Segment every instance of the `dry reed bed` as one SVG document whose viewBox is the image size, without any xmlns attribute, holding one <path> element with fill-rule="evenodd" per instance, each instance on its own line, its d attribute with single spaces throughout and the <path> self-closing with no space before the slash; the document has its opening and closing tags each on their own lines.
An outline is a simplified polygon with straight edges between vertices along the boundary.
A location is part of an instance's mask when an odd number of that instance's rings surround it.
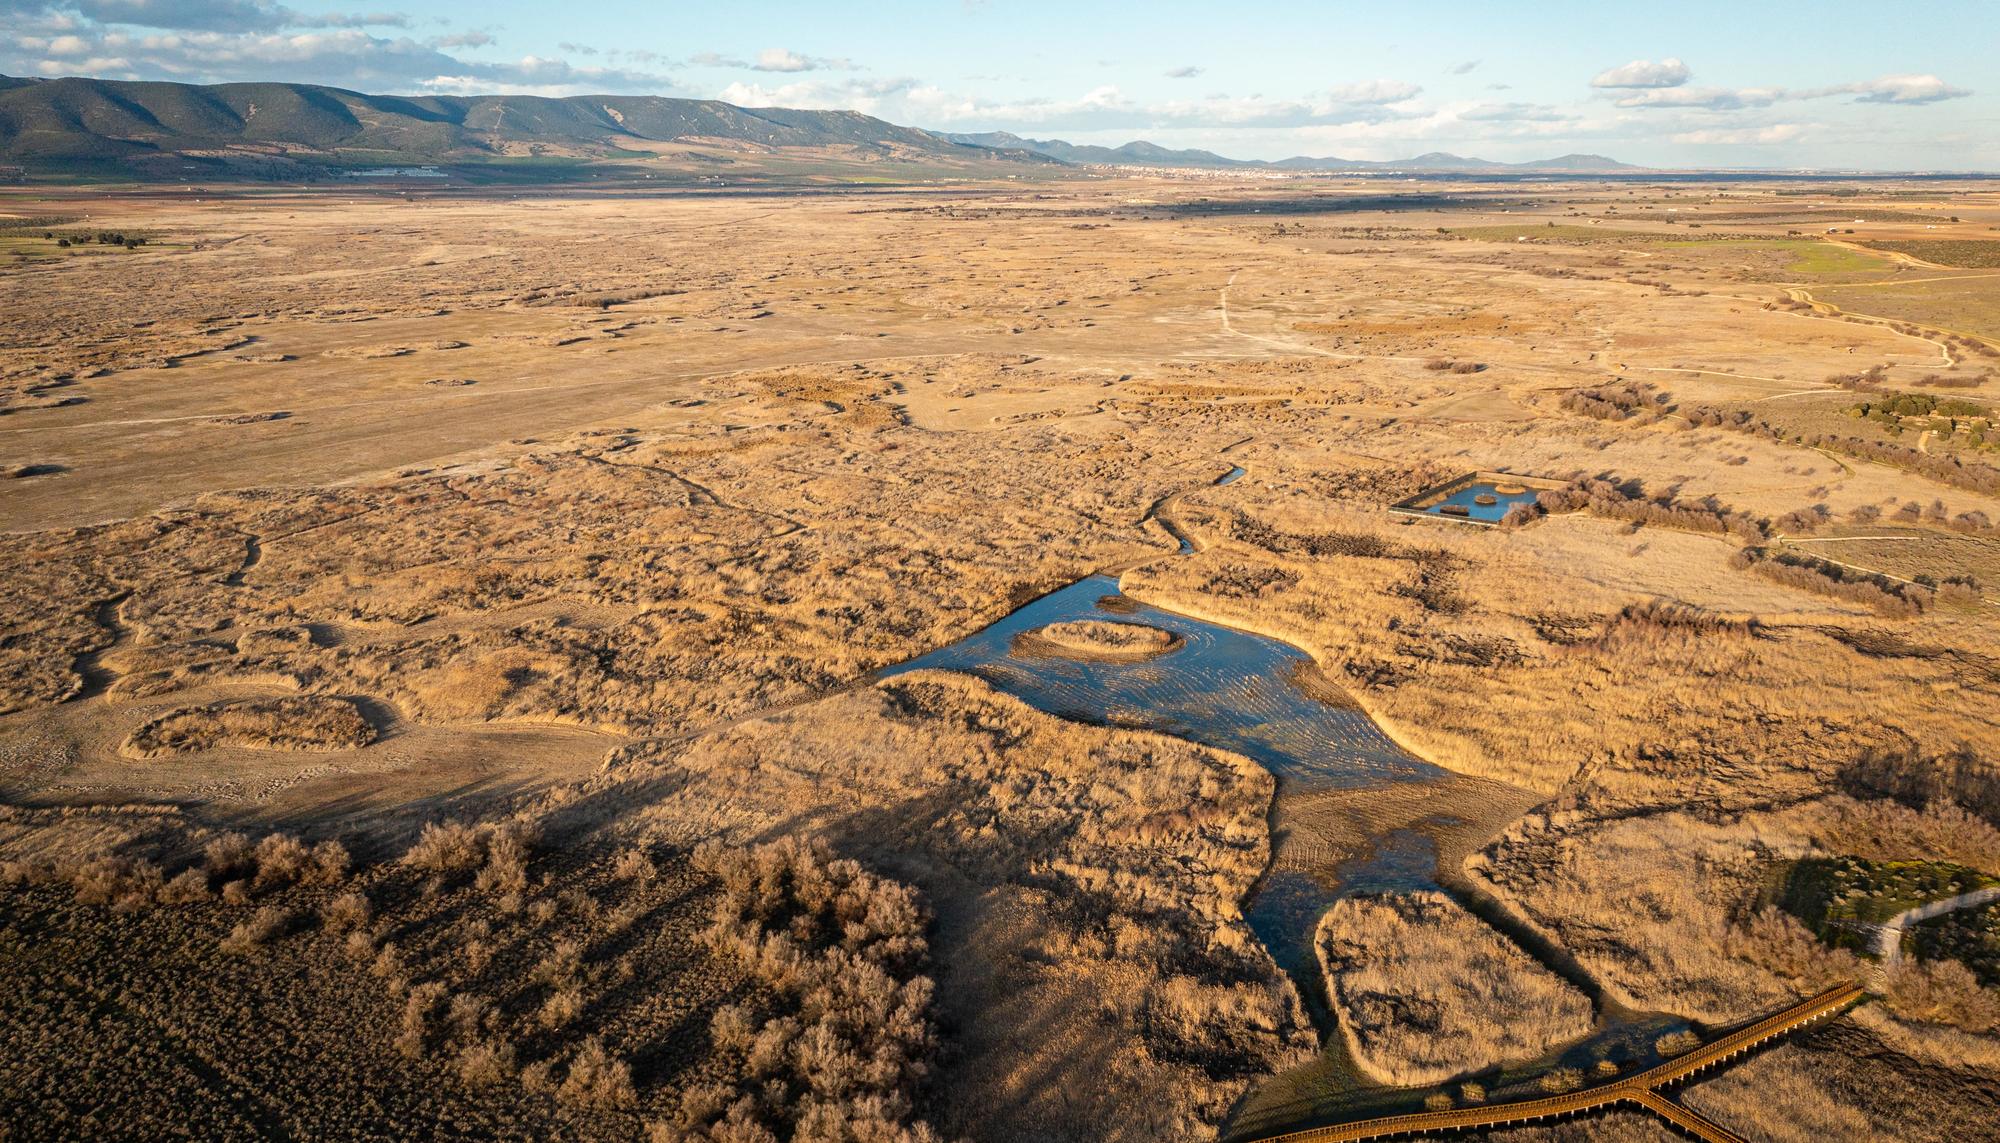
<svg viewBox="0 0 2000 1143">
<path fill-rule="evenodd" d="M 1155 657 L 1174 649 L 1181 641 L 1178 636 L 1164 630 L 1136 623 L 1093 620 L 1075 620 L 1050 624 L 1023 635 L 1016 643 L 1046 653 L 1118 659 L 1139 659 Z"/>
<path fill-rule="evenodd" d="M 1441 893 L 1425 892 L 1342 898 L 1321 918 L 1315 942 L 1344 1036 L 1357 1063 L 1379 1082 L 1410 1086 L 1436 1083 L 1505 1062 L 1533 1059 L 1590 1031 L 1593 1009 L 1586 997 Z"/>
<path fill-rule="evenodd" d="M 1241 903 L 1269 858 L 1264 818 L 1272 792 L 1271 776 L 1248 760 L 1155 735 L 1084 727 L 1048 717 L 962 676 L 928 672 L 719 731 L 682 748 L 631 747 L 560 816 L 671 843 L 713 837 L 733 845 L 807 831 L 917 887 L 939 914 L 932 940 L 939 1018 L 954 1046 L 938 1081 L 952 1096 L 937 1125 L 947 1136 L 1064 1139 L 1212 1138 L 1232 1101 L 1252 1080 L 1301 1060 L 1313 1041 L 1299 998 L 1241 919 Z"/>
<path fill-rule="evenodd" d="M 132 758 L 152 759 L 228 747 L 284 751 L 333 751 L 362 747 L 376 738 L 375 729 L 351 701 L 314 696 L 229 702 L 174 710 L 141 724 L 121 745 L 121 752 Z"/>
<path fill-rule="evenodd" d="M 26 812 L 0 842 L 14 890 L 0 898 L 19 1004 L 10 1027 L 47 1050 L 9 1072 L 8 1097 L 31 1101 L 56 1137 L 80 1130 L 92 1105 L 115 1130 L 138 1129 L 153 1102 L 99 1101 L 100 1079 L 64 1081 L 61 1060 L 86 1046 L 172 1038 L 134 1090 L 175 1098 L 220 1067 L 222 1105 L 195 1117 L 215 1138 L 283 1130 L 318 1137 L 356 1137 L 456 1123 L 491 1137 L 733 1138 L 753 1120 L 795 1137 L 821 1137 L 836 1117 L 867 1138 L 929 1114 L 948 1137 L 1142 1140 L 1213 1137 L 1237 1092 L 1305 1056 L 1313 1040 L 1298 998 L 1243 923 L 1239 905 L 1266 863 L 1270 776 L 1246 760 L 1157 736 L 1068 725 L 957 676 L 931 675 L 834 698 L 677 745 L 659 741 L 625 751 L 600 778 L 523 801 L 517 813 L 478 823 L 432 823 L 397 856 L 352 869 L 338 845 L 216 834 L 172 813 Z M 88 961 L 85 1005 L 109 995 L 147 997 L 141 1009 L 112 1013 L 80 1040 L 62 963 Z M 930 1004 L 952 1048 L 935 1071 L 939 1102 L 920 1096 L 933 1034 L 893 1013 Z M 744 842 L 814 835 L 912 886 L 906 890 L 818 848 L 744 852 Z M 882 1072 L 876 1028 L 886 1029 L 907 1063 Z M 248 1004 L 257 1005 L 271 1036 L 236 1035 Z M 937 998 L 915 975 L 925 943 Z M 690 845 L 706 838 L 722 844 L 691 864 Z M 872 930 L 889 943 L 855 961 Z M 925 926 L 915 891 L 938 912 Z"/>
<path fill-rule="evenodd" d="M 462 471 L 412 475 L 382 485 L 301 493 L 229 493 L 206 497 L 193 509 L 100 529 L 5 537 L 4 621 L 23 635 L 0 649 L 0 704 L 18 707 L 51 703 L 81 687 L 74 661 L 126 638 L 101 666 L 139 695 L 235 676 L 291 678 L 308 687 L 372 694 L 423 720 L 530 718 L 621 729 L 696 725 L 777 700 L 820 692 L 969 630 L 1012 598 L 1150 548 L 1127 528 L 1114 534 L 1082 493 L 1069 504 L 1026 506 L 997 524 L 984 505 L 1029 490 L 1001 475 L 1005 457 L 967 458 L 955 489 L 934 475 L 919 484 L 896 474 L 918 462 L 885 451 L 866 489 L 840 473 L 769 471 L 813 462 L 817 444 L 730 440 L 723 452 L 684 458 L 677 443 L 616 437 Z M 551 619 L 506 621 L 506 613 L 540 602 L 626 610 L 619 630 L 593 630 Z M 1140 505 L 1158 495 L 1157 478 L 1136 474 L 1137 459 L 1103 491 Z M 317 625 L 346 632 L 337 647 L 281 636 Z M 800 511 L 800 496 L 835 506 Z"/>
</svg>

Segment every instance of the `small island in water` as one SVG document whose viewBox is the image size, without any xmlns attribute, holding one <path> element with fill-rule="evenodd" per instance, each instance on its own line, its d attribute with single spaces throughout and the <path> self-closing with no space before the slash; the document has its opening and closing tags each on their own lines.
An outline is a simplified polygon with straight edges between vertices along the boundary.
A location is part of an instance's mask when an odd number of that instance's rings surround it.
<svg viewBox="0 0 2000 1143">
<path fill-rule="evenodd" d="M 1016 637 L 1016 649 L 1025 652 L 1073 657 L 1127 660 L 1152 658 L 1178 649 L 1183 641 L 1180 636 L 1161 628 L 1131 622 L 1085 619 L 1052 623 Z"/>
</svg>

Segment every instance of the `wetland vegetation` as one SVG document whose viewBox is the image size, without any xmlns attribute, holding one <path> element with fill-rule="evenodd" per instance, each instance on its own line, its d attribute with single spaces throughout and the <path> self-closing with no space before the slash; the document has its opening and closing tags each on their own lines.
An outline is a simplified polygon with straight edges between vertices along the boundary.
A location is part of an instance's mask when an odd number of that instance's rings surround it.
<svg viewBox="0 0 2000 1143">
<path fill-rule="evenodd" d="M 50 251 L 0 264 L 11 303 L 0 320 L 0 484 L 0 968 L 8 972 L 0 1104 L 14 1138 L 143 1135 L 161 1105 L 203 1137 L 1112 1141 L 1244 1137 L 1377 1111 L 1491 1104 L 1632 1069 L 1844 979 L 1867 976 L 1875 999 L 1681 1093 L 1740 1132 L 1934 1141 L 1977 1136 L 2000 1081 L 1990 905 L 1916 922 L 1895 965 L 1843 935 L 1930 896 L 2000 878 L 1996 496 L 1961 410 L 1997 401 L 1988 286 L 1957 276 L 1927 285 L 1806 229 L 1808 206 L 1759 184 L 1450 181 L 1393 194 L 1372 182 L 1121 174 L 1071 181 L 686 194 L 589 187 L 514 200 L 460 187 L 166 195 L 10 189 L 7 238 Z M 2000 223 L 1990 186 L 1862 183 L 1838 201 L 1882 242 Z M 1654 1139 L 1638 1121 L 1610 1117 L 1495 1137 Z M 1487 529 L 1391 510 L 1440 486 Z M 149 239 L 59 252 L 42 231 Z"/>
</svg>

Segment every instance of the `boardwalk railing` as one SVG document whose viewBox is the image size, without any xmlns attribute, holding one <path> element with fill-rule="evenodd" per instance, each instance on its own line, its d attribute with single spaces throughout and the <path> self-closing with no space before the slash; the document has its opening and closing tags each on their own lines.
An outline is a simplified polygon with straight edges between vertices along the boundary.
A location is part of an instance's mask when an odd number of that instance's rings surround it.
<svg viewBox="0 0 2000 1143">
<path fill-rule="evenodd" d="M 1712 1143 L 1742 1143 L 1740 1137 L 1661 1094 L 1657 1089 L 1675 1084 L 1812 1022 L 1838 1013 L 1866 994 L 1859 983 L 1849 981 L 1648 1070 L 1579 1091 L 1526 1100 L 1374 1118 L 1259 1137 L 1254 1143 L 1344 1143 L 1494 1127 L 1561 1118 L 1623 1104 L 1647 1110 Z"/>
</svg>

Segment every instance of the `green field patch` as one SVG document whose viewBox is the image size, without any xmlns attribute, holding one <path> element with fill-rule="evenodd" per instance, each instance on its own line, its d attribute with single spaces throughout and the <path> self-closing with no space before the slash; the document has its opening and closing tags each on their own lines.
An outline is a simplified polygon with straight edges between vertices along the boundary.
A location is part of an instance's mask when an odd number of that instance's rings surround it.
<svg viewBox="0 0 2000 1143">
<path fill-rule="evenodd" d="M 1800 859 L 1784 873 L 1775 903 L 1797 917 L 1832 947 L 1862 949 L 1868 945 L 1866 930 L 1916 906 L 1999 883 L 1999 879 L 1956 864 L 1924 861 L 1874 861 L 1851 857 Z"/>
<path fill-rule="evenodd" d="M 1783 267 L 1787 272 L 1802 274 L 1844 274 L 1881 272 L 1891 268 L 1885 259 L 1815 239 L 1768 238 L 1729 238 L 1667 241 L 1660 244 L 1676 248 L 1730 248 L 1787 255 L 1791 260 Z"/>
</svg>

